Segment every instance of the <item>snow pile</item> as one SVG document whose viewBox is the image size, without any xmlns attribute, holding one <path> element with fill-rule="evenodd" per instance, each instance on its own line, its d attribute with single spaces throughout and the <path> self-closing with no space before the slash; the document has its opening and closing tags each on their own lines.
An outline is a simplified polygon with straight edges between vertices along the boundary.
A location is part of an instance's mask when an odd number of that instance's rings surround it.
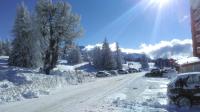
<svg viewBox="0 0 200 112">
<path fill-rule="evenodd" d="M 57 67 L 52 70 L 55 71 L 59 71 L 63 72 L 70 71 L 76 71 L 74 70 L 80 67 L 84 66 L 88 64 L 88 62 L 80 63 L 82 64 L 72 65 L 74 66 L 70 65 L 66 65 L 67 63 L 67 61 L 63 60 L 59 60 L 59 65 L 55 66 Z"/>
<path fill-rule="evenodd" d="M 13 83 L 10 82 L 6 80 L 4 80 L 0 82 L 0 90 L 3 89 L 10 88 L 14 86 Z"/>
<path fill-rule="evenodd" d="M 94 81 L 94 78 L 92 74 L 81 71 L 75 71 L 68 66 L 60 65 L 57 66 L 60 68 L 56 68 L 56 70 L 51 71 L 51 75 L 47 75 L 39 73 L 38 70 L 27 69 L 23 68 L 10 68 L 3 70 L 0 71 L 0 103 L 12 102 L 22 100 L 24 99 L 37 98 L 42 95 L 46 95 L 50 94 L 51 91 L 57 88 L 58 88 L 70 85 L 78 85 L 76 84 L 87 82 Z M 63 69 L 66 68 L 68 69 Z"/>
<path fill-rule="evenodd" d="M 135 94 L 134 91 L 137 92 L 139 89 L 139 92 L 141 88 L 135 88 L 136 85 L 129 85 L 132 86 L 128 89 L 126 88 L 124 92 L 113 94 L 106 98 L 108 101 L 105 100 L 106 104 L 105 106 L 108 106 L 103 110 L 113 109 L 112 111 L 108 111 L 110 112 L 114 111 L 133 112 L 172 112 L 170 111 L 174 109 L 174 107 L 168 104 L 167 94 L 167 85 L 169 82 L 169 80 L 168 79 L 160 78 L 149 78 L 147 79 L 141 79 L 137 82 L 144 83 L 142 84 L 138 84 L 139 87 L 147 86 L 147 87 L 144 91 L 139 94 Z M 130 92 L 130 88 L 134 88 L 131 90 Z M 110 103 L 111 101 L 111 105 L 107 105 Z"/>
<path fill-rule="evenodd" d="M 17 82 L 11 82 L 5 83 L 8 85 L 7 88 L 1 88 L 0 91 L 0 103 L 9 102 L 17 101 L 20 100 L 30 98 L 37 98 L 41 95 L 45 95 L 49 94 L 50 89 L 56 88 L 67 83 L 64 79 L 64 78 L 56 76 L 47 76 L 43 74 L 27 73 L 20 73 L 16 75 L 21 77 L 25 79 L 25 81 L 20 83 L 20 84 Z M 6 80 L 5 82 L 7 82 Z"/>
</svg>

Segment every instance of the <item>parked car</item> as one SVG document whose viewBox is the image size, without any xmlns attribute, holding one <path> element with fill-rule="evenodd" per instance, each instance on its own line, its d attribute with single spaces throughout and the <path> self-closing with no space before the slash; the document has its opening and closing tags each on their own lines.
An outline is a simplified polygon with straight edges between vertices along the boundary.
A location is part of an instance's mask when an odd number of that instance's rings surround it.
<svg viewBox="0 0 200 112">
<path fill-rule="evenodd" d="M 113 70 L 109 71 L 108 72 L 112 75 L 117 75 L 118 74 L 117 71 Z"/>
<path fill-rule="evenodd" d="M 138 70 L 134 68 L 129 68 L 128 71 L 130 73 L 134 73 L 138 72 Z"/>
<path fill-rule="evenodd" d="M 160 73 L 162 71 L 160 69 L 156 68 L 155 68 L 151 70 L 151 73 Z"/>
<path fill-rule="evenodd" d="M 99 71 L 98 73 L 97 71 L 96 77 L 107 77 L 111 75 L 110 73 L 103 71 Z"/>
<path fill-rule="evenodd" d="M 193 105 L 198 104 L 200 104 L 200 72 L 194 72 L 192 73 L 188 73 L 180 74 L 175 78 L 168 84 L 167 94 L 170 101 L 174 103 L 180 107 L 185 107 L 189 108 Z"/>
<path fill-rule="evenodd" d="M 120 69 L 119 71 L 118 69 L 118 74 L 128 74 L 128 71 Z"/>
<path fill-rule="evenodd" d="M 163 76 L 163 72 L 159 69 L 155 68 L 156 69 L 153 69 L 149 72 L 144 75 L 147 77 L 162 77 Z"/>
<path fill-rule="evenodd" d="M 173 73 L 178 72 L 174 69 L 173 69 L 167 68 L 169 69 L 163 69 L 162 72 L 165 73 Z"/>
<path fill-rule="evenodd" d="M 175 77 L 178 73 L 175 69 L 169 68 L 164 68 L 166 69 L 162 69 L 161 71 L 163 75 L 163 77 L 166 77 L 171 79 L 171 78 Z"/>
</svg>

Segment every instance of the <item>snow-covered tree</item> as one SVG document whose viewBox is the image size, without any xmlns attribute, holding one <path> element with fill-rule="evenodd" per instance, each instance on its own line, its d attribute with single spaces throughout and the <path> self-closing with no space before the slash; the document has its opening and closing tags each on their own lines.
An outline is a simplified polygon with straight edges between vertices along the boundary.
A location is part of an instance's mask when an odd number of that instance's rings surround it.
<svg viewBox="0 0 200 112">
<path fill-rule="evenodd" d="M 102 69 L 102 53 L 100 48 L 99 47 L 95 47 L 93 51 L 91 52 L 93 52 L 92 55 L 93 61 L 93 65 L 98 69 Z"/>
<path fill-rule="evenodd" d="M 82 62 L 82 56 L 80 52 L 80 49 L 78 47 L 74 47 L 76 48 L 72 49 L 68 56 L 68 63 L 71 64 L 78 64 Z"/>
<path fill-rule="evenodd" d="M 140 62 L 142 69 L 149 69 L 148 59 L 146 55 L 144 54 L 141 58 Z"/>
<path fill-rule="evenodd" d="M 35 37 L 34 39 L 32 32 L 33 34 L 32 22 L 29 11 L 27 9 L 23 2 L 22 4 L 18 6 L 17 11 L 17 13 L 13 30 L 13 33 L 15 37 L 12 44 L 13 48 L 9 58 L 9 65 L 13 66 L 26 67 L 35 67 L 39 64 L 36 63 L 39 62 L 35 59 L 37 59 L 37 53 L 36 46 L 35 44 L 37 43 Z"/>
<path fill-rule="evenodd" d="M 45 73 L 48 74 L 49 74 L 50 70 L 54 68 L 56 65 L 58 59 L 59 49 L 59 43 L 63 40 L 72 40 L 77 37 L 81 35 L 82 30 L 80 26 L 80 17 L 77 15 L 71 12 L 71 7 L 68 3 L 64 2 L 61 1 L 55 4 L 53 4 L 51 0 L 38 0 L 36 8 L 36 14 L 38 19 L 37 24 L 38 22 L 38 27 L 40 30 L 41 37 L 43 38 L 42 46 L 47 46 L 44 51 L 44 66 L 43 68 Z M 47 45 L 46 43 L 47 40 Z"/>
<path fill-rule="evenodd" d="M 111 50 L 109 46 L 109 42 L 108 44 L 107 39 L 105 39 L 102 47 L 102 65 L 103 69 L 107 70 L 111 70 L 116 68 L 116 63 L 114 59 L 114 57 Z"/>
<path fill-rule="evenodd" d="M 122 58 L 121 51 L 119 47 L 119 45 L 120 44 L 116 43 L 116 52 L 115 56 L 116 62 L 116 68 L 118 69 L 122 69 Z"/>
<path fill-rule="evenodd" d="M 9 56 L 11 52 L 11 41 L 9 40 L 0 40 L 0 55 L 3 56 Z"/>
</svg>

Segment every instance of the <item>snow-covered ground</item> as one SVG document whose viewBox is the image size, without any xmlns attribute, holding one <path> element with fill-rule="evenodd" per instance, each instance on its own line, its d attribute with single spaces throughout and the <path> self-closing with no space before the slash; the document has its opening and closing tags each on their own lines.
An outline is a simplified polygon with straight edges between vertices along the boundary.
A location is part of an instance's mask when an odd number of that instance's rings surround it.
<svg viewBox="0 0 200 112">
<path fill-rule="evenodd" d="M 9 103 L 0 105 L 1 112 L 181 112 L 176 106 L 168 104 L 168 100 L 166 94 L 166 88 L 169 80 L 165 78 L 145 78 L 143 73 L 137 73 L 135 74 L 123 75 L 121 76 L 104 78 L 98 79 L 95 81 L 87 83 L 84 83 L 80 85 L 71 85 L 60 88 L 57 89 L 50 94 L 49 95 L 45 95 L 39 98 L 34 98 L 32 99 Z M 194 107 L 188 112 L 197 112 L 200 108 Z"/>
<path fill-rule="evenodd" d="M 83 72 L 77 73 L 75 70 L 76 66 L 66 66 L 65 64 L 59 65 L 50 73 L 53 75 L 46 75 L 38 73 L 38 70 L 26 69 L 24 68 L 8 67 L 6 63 L 7 57 L 0 57 L 0 64 L 1 68 L 0 73 L 0 112 L 180 112 L 180 109 L 173 105 L 168 104 L 168 101 L 166 93 L 167 89 L 167 85 L 170 80 L 166 78 L 148 78 L 144 77 L 144 73 L 138 73 L 105 78 L 95 79 L 91 74 Z M 200 107 L 196 106 L 189 110 L 189 112 L 199 112 Z M 86 65 L 88 63 L 76 65 L 78 67 Z"/>
<path fill-rule="evenodd" d="M 111 94 L 104 98 L 100 105 L 96 106 L 98 108 L 96 108 L 92 110 L 93 111 L 89 110 L 86 112 L 199 112 L 200 108 L 199 106 L 194 106 L 189 110 L 182 110 L 175 105 L 169 104 L 167 96 L 167 84 L 168 84 L 170 80 L 165 78 L 150 78 L 138 77 L 132 82 L 128 82 L 126 86 L 122 88 L 118 91 L 112 94 Z"/>
<path fill-rule="evenodd" d="M 51 91 L 64 87 L 72 85 L 75 85 L 86 82 L 94 81 L 94 75 L 83 71 L 75 71 L 75 67 L 79 67 L 84 65 L 88 63 L 83 63 L 78 65 L 72 66 L 62 65 L 58 65 L 52 72 L 51 70 L 51 75 L 46 75 L 41 73 L 40 74 L 38 69 L 29 69 L 25 68 L 11 67 L 7 66 L 7 61 L 8 57 L 4 56 L 1 56 L 0 59 L 0 105 L 6 103 L 12 102 L 19 101 L 26 99 L 38 98 L 40 96 L 47 95 L 51 94 Z"/>
</svg>

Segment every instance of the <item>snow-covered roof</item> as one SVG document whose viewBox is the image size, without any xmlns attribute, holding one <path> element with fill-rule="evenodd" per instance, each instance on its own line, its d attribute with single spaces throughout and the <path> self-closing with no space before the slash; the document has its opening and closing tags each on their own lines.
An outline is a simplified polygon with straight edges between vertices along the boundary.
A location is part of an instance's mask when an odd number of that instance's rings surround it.
<svg viewBox="0 0 200 112">
<path fill-rule="evenodd" d="M 183 58 L 179 60 L 177 60 L 177 62 L 179 65 L 190 64 L 198 62 L 200 62 L 200 58 L 196 57 L 189 57 L 187 58 Z"/>
</svg>

